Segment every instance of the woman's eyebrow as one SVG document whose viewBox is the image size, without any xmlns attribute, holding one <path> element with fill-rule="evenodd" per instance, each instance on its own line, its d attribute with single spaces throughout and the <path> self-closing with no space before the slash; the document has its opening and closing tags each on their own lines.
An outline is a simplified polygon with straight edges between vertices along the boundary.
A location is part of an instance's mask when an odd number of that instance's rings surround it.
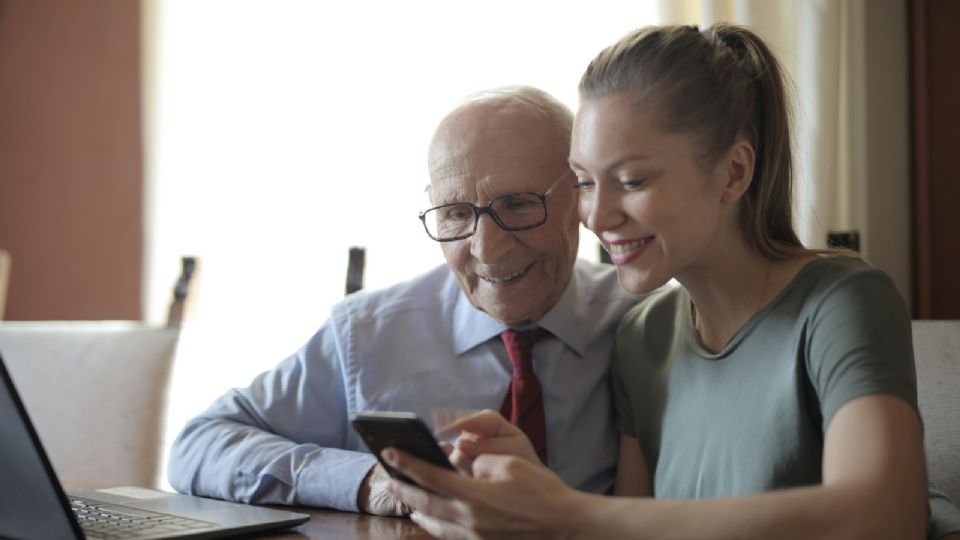
<svg viewBox="0 0 960 540">
<path fill-rule="evenodd" d="M 634 161 L 646 161 L 654 158 L 654 155 L 640 154 L 629 154 L 618 159 L 605 167 L 604 172 L 621 166 L 626 163 Z M 581 165 L 575 160 L 571 158 L 568 162 L 571 168 L 577 170 L 586 170 L 586 168 Z"/>
</svg>

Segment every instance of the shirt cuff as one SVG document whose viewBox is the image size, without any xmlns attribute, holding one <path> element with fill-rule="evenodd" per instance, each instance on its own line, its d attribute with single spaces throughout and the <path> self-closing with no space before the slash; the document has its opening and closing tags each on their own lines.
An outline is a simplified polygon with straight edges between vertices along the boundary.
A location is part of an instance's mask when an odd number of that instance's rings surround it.
<svg viewBox="0 0 960 540">
<path fill-rule="evenodd" d="M 373 454 L 332 448 L 324 448 L 312 459 L 305 462 L 297 478 L 296 496 L 297 504 L 314 507 L 324 507 L 338 510 L 358 512 L 357 497 L 361 483 L 377 460 Z"/>
</svg>

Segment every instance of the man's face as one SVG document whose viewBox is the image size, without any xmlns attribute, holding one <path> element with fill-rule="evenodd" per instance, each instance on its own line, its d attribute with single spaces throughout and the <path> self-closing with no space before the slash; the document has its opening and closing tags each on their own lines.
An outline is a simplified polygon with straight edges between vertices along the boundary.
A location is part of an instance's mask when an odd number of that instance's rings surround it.
<svg viewBox="0 0 960 540">
<path fill-rule="evenodd" d="M 519 325 L 538 320 L 556 304 L 568 283 L 578 248 L 578 224 L 573 177 L 566 162 L 567 146 L 551 122 L 525 115 L 480 109 L 461 113 L 445 120 L 431 144 L 429 164 L 431 177 L 430 193 L 432 204 L 439 205 L 456 202 L 468 202 L 481 207 L 501 195 L 524 192 L 545 193 L 558 178 L 567 175 L 547 198 L 547 222 L 530 230 L 512 232 L 501 229 L 488 215 L 481 215 L 473 237 L 441 244 L 447 263 L 458 278 L 461 288 L 475 307 L 508 325 Z"/>
</svg>

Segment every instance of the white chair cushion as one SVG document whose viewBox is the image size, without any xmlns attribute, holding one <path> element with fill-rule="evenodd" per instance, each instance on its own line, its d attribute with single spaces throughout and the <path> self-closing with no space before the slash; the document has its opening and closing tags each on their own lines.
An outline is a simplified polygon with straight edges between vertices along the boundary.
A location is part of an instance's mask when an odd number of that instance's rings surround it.
<svg viewBox="0 0 960 540">
<path fill-rule="evenodd" d="M 960 321 L 913 321 L 913 337 L 918 383 L 918 401 L 924 424 L 925 443 L 929 480 L 932 486 L 946 493 L 954 501 L 960 501 Z"/>
<path fill-rule="evenodd" d="M 123 322 L 0 322 L 0 352 L 61 482 L 71 490 L 122 485 L 157 486 L 166 390 L 178 335 L 176 330 Z"/>
</svg>

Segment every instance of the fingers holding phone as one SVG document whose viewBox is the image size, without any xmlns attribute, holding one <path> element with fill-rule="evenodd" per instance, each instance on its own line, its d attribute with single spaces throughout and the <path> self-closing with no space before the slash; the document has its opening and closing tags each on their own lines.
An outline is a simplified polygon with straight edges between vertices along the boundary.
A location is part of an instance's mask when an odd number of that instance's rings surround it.
<svg viewBox="0 0 960 540">
<path fill-rule="evenodd" d="M 384 449 L 390 447 L 399 449 L 437 466 L 450 470 L 455 470 L 447 456 L 427 426 L 414 413 L 398 412 L 365 411 L 354 414 L 352 422 L 355 428 L 388 475 L 413 484 L 411 479 L 398 472 L 383 460 L 381 454 Z"/>
</svg>

